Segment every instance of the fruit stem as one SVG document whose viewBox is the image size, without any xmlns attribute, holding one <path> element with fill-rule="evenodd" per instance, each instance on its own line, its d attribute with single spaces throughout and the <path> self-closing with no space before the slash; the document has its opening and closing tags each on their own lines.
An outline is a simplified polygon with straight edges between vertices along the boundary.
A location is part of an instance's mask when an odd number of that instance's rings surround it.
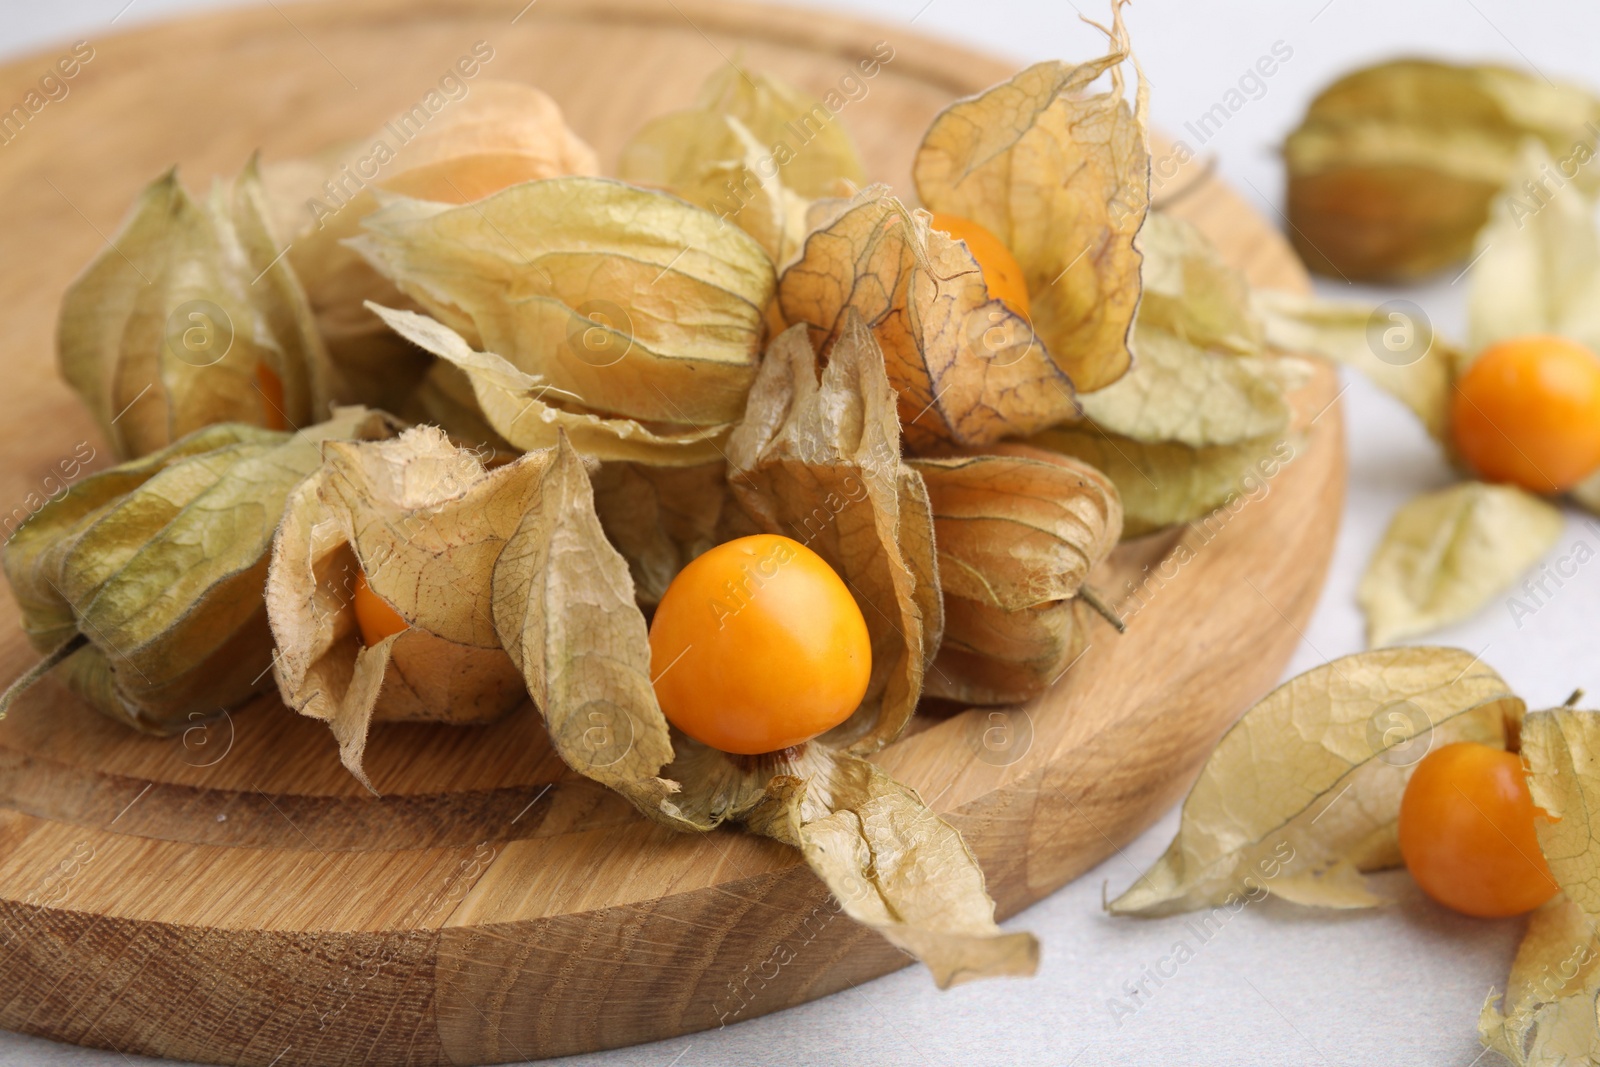
<svg viewBox="0 0 1600 1067">
<path fill-rule="evenodd" d="M 1575 689 L 1562 706 L 1566 708 L 1575 708 L 1584 695 L 1584 690 L 1580 688 Z"/>
<path fill-rule="evenodd" d="M 1120 633 L 1126 633 L 1127 624 L 1116 611 L 1105 602 L 1093 587 L 1086 584 L 1080 587 L 1078 595 L 1089 606 L 1101 616 Z"/>
<path fill-rule="evenodd" d="M 0 697 L 0 721 L 5 718 L 13 701 L 39 681 L 52 669 L 89 642 L 83 634 L 78 633 L 64 642 L 53 651 L 46 655 L 30 669 L 10 685 Z"/>
</svg>

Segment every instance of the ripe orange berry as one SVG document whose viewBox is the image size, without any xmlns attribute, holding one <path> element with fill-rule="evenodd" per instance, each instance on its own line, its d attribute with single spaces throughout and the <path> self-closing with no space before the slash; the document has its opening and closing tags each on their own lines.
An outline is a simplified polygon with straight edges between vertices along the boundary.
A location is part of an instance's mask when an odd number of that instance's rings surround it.
<svg viewBox="0 0 1600 1067">
<path fill-rule="evenodd" d="M 991 298 L 1001 300 L 1015 312 L 1025 317 L 1030 314 L 1030 303 L 1024 272 L 1012 253 L 1000 239 L 980 224 L 962 217 L 941 213 L 933 213 L 932 228 L 947 232 L 952 239 L 963 241 L 980 267 Z"/>
<path fill-rule="evenodd" d="M 257 387 L 261 395 L 264 428 L 282 431 L 289 429 L 288 419 L 283 410 L 285 402 L 285 390 L 281 377 L 263 361 L 256 364 L 255 374 Z"/>
<path fill-rule="evenodd" d="M 675 577 L 657 608 L 649 633 L 655 692 L 667 719 L 689 736 L 722 751 L 748 755 L 775 752 L 811 739 L 847 719 L 864 698 L 871 669 L 870 639 L 863 616 L 845 583 L 819 555 L 788 537 L 761 534 L 726 542 L 697 557 Z"/>
<path fill-rule="evenodd" d="M 372 647 L 388 637 L 402 632 L 409 628 L 409 623 L 375 592 L 371 589 L 364 572 L 358 570 L 353 597 L 353 606 L 364 645 Z"/>
<path fill-rule="evenodd" d="M 1432 751 L 1417 765 L 1402 797 L 1398 823 L 1399 843 L 1407 868 L 1422 889 L 1441 904 L 1468 915 L 1484 917 L 1514 916 L 1534 909 L 1552 897 L 1558 889 L 1537 841 L 1534 822 L 1536 812 L 1518 755 L 1477 743 L 1457 742 Z"/>
<path fill-rule="evenodd" d="M 1487 348 L 1457 382 L 1452 411 L 1453 438 L 1462 458 L 1486 480 L 1512 483 L 1532 492 L 1549 494 L 1567 491 L 1600 468 L 1600 358 L 1583 345 L 1555 336 L 1533 335 L 1500 342 Z"/>
</svg>

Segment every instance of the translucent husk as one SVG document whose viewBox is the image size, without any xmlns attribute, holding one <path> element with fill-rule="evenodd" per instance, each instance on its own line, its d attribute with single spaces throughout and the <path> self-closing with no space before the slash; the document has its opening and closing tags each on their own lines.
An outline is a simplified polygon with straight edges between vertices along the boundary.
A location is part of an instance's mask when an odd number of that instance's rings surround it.
<svg viewBox="0 0 1600 1067">
<path fill-rule="evenodd" d="M 432 361 L 397 338 L 364 307 L 369 299 L 388 306 L 407 306 L 399 291 L 342 242 L 361 233 L 361 221 L 377 209 L 380 192 L 451 204 L 471 203 L 513 184 L 568 175 L 600 173 L 594 151 L 567 126 L 558 106 L 541 90 L 521 83 L 482 80 L 471 83 L 466 98 L 449 103 L 417 130 L 414 116 L 399 116 L 368 135 L 308 159 L 283 161 L 264 169 L 282 243 L 289 247 L 288 259 L 304 281 L 319 329 L 333 362 L 355 394 L 391 410 L 412 414 L 412 392 L 423 385 Z M 471 436 L 471 423 L 449 423 L 445 428 L 464 437 Z"/>
<path fill-rule="evenodd" d="M 1220 741 L 1184 803 L 1178 834 L 1161 859 L 1108 907 L 1114 914 L 1160 916 L 1272 895 L 1303 905 L 1339 908 L 1369 907 L 1384 902 L 1369 891 L 1359 873 L 1400 864 L 1396 827 L 1401 796 L 1416 764 L 1429 749 L 1460 740 L 1514 748 L 1525 706 L 1494 671 L 1463 650 L 1409 646 L 1347 656 L 1293 678 L 1252 707 Z"/>
<path fill-rule="evenodd" d="M 933 121 L 914 160 L 913 173 L 920 200 L 930 210 L 974 220 L 997 236 L 1013 254 L 1024 273 L 1031 306 L 1032 331 L 1080 393 L 1090 393 L 1117 381 L 1130 367 L 1129 334 L 1140 295 L 1140 254 L 1136 241 L 1149 205 L 1148 84 L 1141 78 L 1132 107 L 1125 97 L 1124 64 L 1133 58 L 1122 17 L 1123 0 L 1115 0 L 1107 55 L 1076 65 L 1053 60 L 1031 66 L 1009 80 L 950 106 Z M 1108 73 L 1112 84 L 1104 93 L 1090 93 L 1091 84 Z"/>
<path fill-rule="evenodd" d="M 1290 238 L 1311 269 L 1352 280 L 1418 277 L 1466 258 L 1489 213 L 1491 201 L 1513 175 L 1516 154 L 1526 139 L 1536 140 L 1556 159 L 1568 161 L 1564 176 L 1593 191 L 1598 183 L 1591 163 L 1600 131 L 1600 101 L 1584 90 L 1503 66 L 1463 66 L 1429 60 L 1401 59 L 1354 71 L 1322 90 L 1284 146 Z"/>
<path fill-rule="evenodd" d="M 846 195 L 864 183 L 864 172 L 854 145 L 829 109 L 773 76 L 725 65 L 710 74 L 693 107 L 663 115 L 646 124 L 622 149 L 617 177 L 638 185 L 666 189 L 736 225 L 760 242 L 775 263 L 784 264 L 797 252 L 807 232 L 806 212 L 813 199 Z M 798 130 L 809 136 L 798 148 L 791 146 Z"/>
<path fill-rule="evenodd" d="M 196 202 L 183 188 L 174 169 L 145 189 L 120 231 L 64 294 L 58 325 L 58 362 L 63 377 L 77 391 L 118 453 L 125 457 L 143 456 L 215 422 L 236 422 L 272 429 L 294 429 L 320 420 L 338 388 L 300 283 L 271 236 L 264 196 L 254 160 L 229 187 L 218 182 L 205 202 Z"/>
<path fill-rule="evenodd" d="M 273 534 L 294 486 L 317 468 L 324 442 L 387 435 L 386 417 L 358 408 L 337 409 L 333 418 L 292 436 L 234 423 L 200 430 L 155 453 L 84 479 L 38 513 L 4 549 L 4 565 L 31 641 L 46 654 L 80 635 L 86 642 L 62 666 L 68 684 L 102 712 L 146 732 L 170 734 L 268 688 L 273 646 L 261 593 Z"/>
</svg>

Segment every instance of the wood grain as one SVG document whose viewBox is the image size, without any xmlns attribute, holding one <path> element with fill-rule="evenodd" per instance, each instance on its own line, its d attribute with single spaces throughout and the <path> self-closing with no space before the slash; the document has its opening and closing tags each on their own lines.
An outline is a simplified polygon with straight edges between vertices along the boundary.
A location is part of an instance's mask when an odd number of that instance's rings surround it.
<svg viewBox="0 0 1600 1067">
<path fill-rule="evenodd" d="M 561 767 L 530 708 L 486 728 L 395 725 L 377 730 L 366 763 L 385 796 L 372 799 L 342 770 L 327 730 L 268 701 L 166 740 L 133 736 L 46 682 L 0 725 L 0 1026 L 91 1046 L 233 1064 L 467 1064 L 538 1058 L 667 1037 L 752 1017 L 857 984 L 908 962 L 898 951 L 844 919 L 791 849 L 733 831 L 692 839 L 645 824 L 618 799 Z M 270 159 L 307 153 L 411 106 L 478 40 L 496 50 L 484 76 L 532 81 L 551 92 L 607 163 L 643 119 L 688 102 L 702 78 L 734 55 L 824 93 L 880 40 L 896 55 L 840 117 L 863 148 L 870 175 L 907 191 L 910 151 L 939 107 L 1012 73 L 1007 65 L 904 32 L 814 13 L 700 0 L 543 0 L 520 11 L 524 0 L 351 0 L 207 16 L 101 40 L 65 99 L 50 103 L 1 154 L 0 337 L 11 401 L 0 439 L 0 507 L 23 507 L 81 441 L 108 452 L 52 368 L 53 308 L 75 271 L 101 248 L 141 185 L 177 160 L 192 187 L 234 172 L 257 147 Z M 1000 758 L 982 743 L 988 712 L 925 718 L 880 761 L 959 825 L 979 855 L 1002 914 L 1011 915 L 1097 863 L 1178 799 L 1221 730 L 1278 678 L 1321 587 L 1343 494 L 1342 430 L 1329 374 L 1296 398 L 1311 442 L 1300 457 L 1227 521 L 1126 545 L 1094 579 L 1105 590 L 1146 589 L 1125 637 L 1099 627 L 1088 651 L 1046 696 L 1010 714 L 1016 745 Z M 1203 228 L 1257 284 L 1304 288 L 1302 269 L 1277 233 L 1195 164 L 1158 185 L 1158 197 Z M 0 611 L 0 676 L 15 676 L 31 659 L 9 600 Z M 18 100 L 58 56 L 52 52 L 0 69 L 0 101 Z M 1194 551 L 1186 566 L 1172 563 L 1177 537 Z"/>
</svg>

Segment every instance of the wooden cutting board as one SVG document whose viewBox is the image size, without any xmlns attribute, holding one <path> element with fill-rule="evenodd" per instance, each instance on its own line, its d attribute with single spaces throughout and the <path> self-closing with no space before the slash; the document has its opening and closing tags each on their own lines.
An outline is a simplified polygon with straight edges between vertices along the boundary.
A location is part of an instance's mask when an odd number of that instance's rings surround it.
<svg viewBox="0 0 1600 1067">
<path fill-rule="evenodd" d="M 548 1057 L 678 1035 L 781 1009 L 904 967 L 908 958 L 836 914 L 822 886 L 785 846 L 736 832 L 683 837 L 644 822 L 616 797 L 565 770 L 550 752 L 531 706 L 483 729 L 397 725 L 378 729 L 366 762 L 384 797 L 371 798 L 341 769 L 330 732 L 268 700 L 168 740 L 134 736 L 45 682 L 0 727 L 0 1026 L 82 1044 L 228 1064 L 472 1064 Z M 908 191 L 911 150 L 938 108 L 1013 73 L 1009 65 L 904 31 L 816 13 L 697 0 L 348 0 L 226 13 L 93 40 L 94 58 L 0 153 L 0 332 L 9 405 L 0 436 L 0 515 L 59 489 L 63 461 L 109 450 L 53 370 L 52 331 L 59 294 L 114 230 L 140 187 L 177 160 L 192 188 L 235 171 L 258 146 L 269 159 L 299 155 L 366 130 L 421 99 L 480 40 L 495 50 L 481 76 L 527 80 L 550 91 L 607 164 L 642 120 L 689 102 L 702 78 L 735 56 L 824 95 L 882 40 L 894 56 L 840 116 L 864 151 L 870 175 Z M 1012 915 L 1096 864 L 1178 800 L 1221 731 L 1279 677 L 1318 595 L 1336 532 L 1343 487 L 1342 431 L 1331 373 L 1297 397 L 1310 445 L 1236 513 L 1181 533 L 1192 553 L 1174 556 L 1175 534 L 1124 546 L 1094 580 L 1119 600 L 1135 580 L 1143 589 L 1125 637 L 1097 625 L 1090 649 L 1047 694 L 1025 709 L 928 719 L 880 759 L 956 824 L 977 851 L 1002 915 Z M 1306 276 L 1280 236 L 1196 163 L 1177 170 L 1158 149 L 1157 199 L 1201 226 L 1257 284 L 1303 290 Z M 11 679 L 32 660 L 9 599 L 0 598 L 0 678 Z M 0 69 L 0 104 L 20 100 L 66 47 Z"/>
</svg>

